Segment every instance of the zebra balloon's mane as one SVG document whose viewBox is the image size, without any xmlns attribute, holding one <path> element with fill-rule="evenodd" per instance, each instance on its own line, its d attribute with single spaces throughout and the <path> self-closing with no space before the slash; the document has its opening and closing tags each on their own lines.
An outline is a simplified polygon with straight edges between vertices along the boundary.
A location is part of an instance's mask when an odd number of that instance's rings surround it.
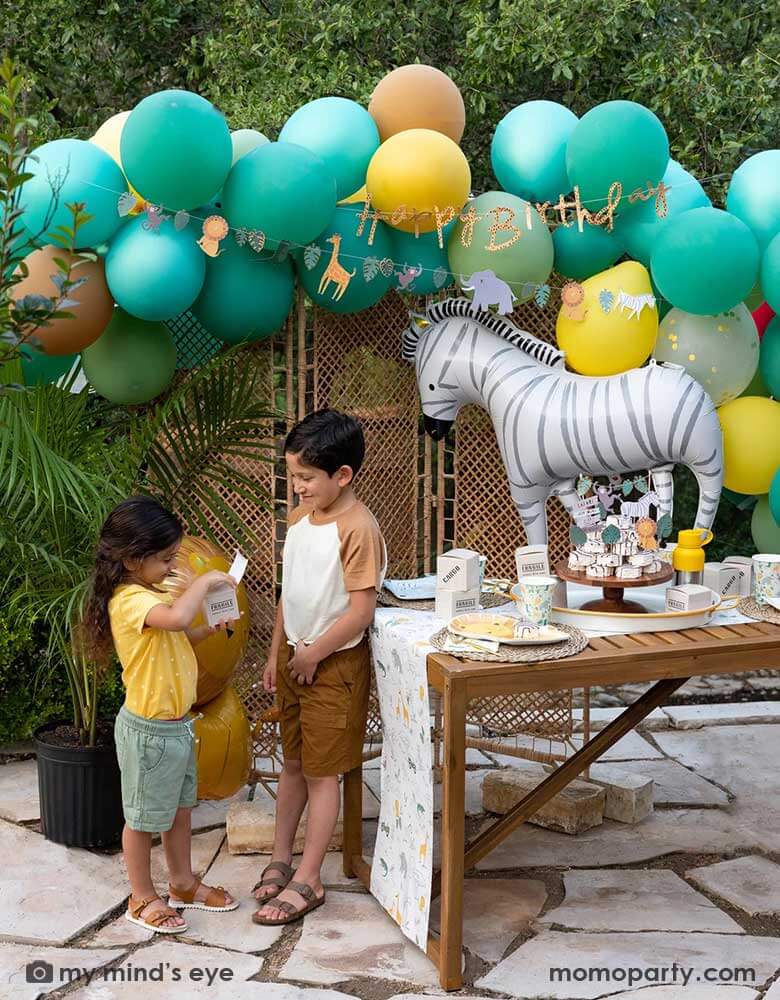
<svg viewBox="0 0 780 1000">
<path fill-rule="evenodd" d="M 429 306 L 424 317 L 414 314 L 412 324 L 404 333 L 402 343 L 402 355 L 405 360 L 414 362 L 420 336 L 425 331 L 416 326 L 415 319 L 423 320 L 425 325 L 432 325 L 444 319 L 460 317 L 476 322 L 488 330 L 522 350 L 536 361 L 547 366 L 563 368 L 565 356 L 564 352 L 532 335 L 520 330 L 507 319 L 484 310 L 474 310 L 470 301 L 464 298 L 455 298 L 442 301 Z"/>
</svg>

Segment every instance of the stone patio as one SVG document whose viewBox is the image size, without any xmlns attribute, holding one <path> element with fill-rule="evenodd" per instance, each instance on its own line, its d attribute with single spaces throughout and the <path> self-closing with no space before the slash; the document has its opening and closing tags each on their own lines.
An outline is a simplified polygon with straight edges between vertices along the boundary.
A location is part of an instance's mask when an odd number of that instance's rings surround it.
<svg viewBox="0 0 780 1000">
<path fill-rule="evenodd" d="M 501 996 L 526 1000 L 617 997 L 621 1000 L 780 1000 L 780 703 L 754 702 L 748 704 L 678 705 L 657 710 L 644 728 L 621 741 L 591 775 L 602 780 L 616 774 L 631 777 L 638 788 L 653 782 L 653 811 L 639 823 L 605 821 L 575 837 L 527 824 L 467 875 L 465 892 L 463 1000 Z M 344 877 L 339 853 L 329 854 L 324 869 L 328 903 L 291 928 L 265 928 L 252 924 L 252 887 L 269 856 L 229 853 L 225 823 L 231 805 L 253 801 L 255 789 L 245 788 L 228 802 L 199 804 L 194 821 L 193 863 L 199 873 L 236 893 L 242 903 L 236 912 L 218 915 L 189 910 L 190 931 L 177 939 L 154 936 L 123 919 L 127 889 L 122 853 L 68 849 L 45 840 L 39 831 L 36 764 L 3 748 L 0 769 L 0 893 L 0 998 L 45 996 L 105 1000 L 133 996 L 235 998 L 266 1000 L 426 1000 L 441 996 L 436 970 L 356 880 Z M 482 811 L 482 781 L 492 771 L 525 765 L 510 755 L 470 751 L 467 791 L 467 823 L 471 834 L 491 820 Z M 376 760 L 365 770 L 366 851 L 370 855 L 380 792 Z M 168 884 L 163 850 L 153 847 L 153 872 L 160 891 Z M 27 965 L 50 962 L 52 980 L 27 983 Z M 606 705 L 594 712 L 593 729 L 605 726 L 619 709 Z M 723 970 L 719 986 L 707 981 L 708 969 Z M 434 905 L 430 921 L 438 927 L 438 905 Z M 265 796 L 258 789 L 256 810 Z"/>
</svg>

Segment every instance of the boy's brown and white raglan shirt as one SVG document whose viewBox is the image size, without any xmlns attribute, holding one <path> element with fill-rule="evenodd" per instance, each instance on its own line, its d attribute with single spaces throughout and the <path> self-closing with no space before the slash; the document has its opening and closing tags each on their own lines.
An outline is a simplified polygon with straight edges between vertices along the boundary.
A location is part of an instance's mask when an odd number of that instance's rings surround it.
<svg viewBox="0 0 780 1000">
<path fill-rule="evenodd" d="M 378 592 L 381 588 L 387 566 L 386 546 L 376 519 L 362 502 L 357 501 L 342 513 L 327 517 L 305 505 L 298 506 L 289 516 L 283 556 L 282 602 L 285 632 L 289 643 L 294 646 L 300 641 L 312 644 L 349 610 L 350 592 L 372 588 Z M 348 649 L 358 645 L 363 637 L 359 635 L 339 648 Z"/>
</svg>

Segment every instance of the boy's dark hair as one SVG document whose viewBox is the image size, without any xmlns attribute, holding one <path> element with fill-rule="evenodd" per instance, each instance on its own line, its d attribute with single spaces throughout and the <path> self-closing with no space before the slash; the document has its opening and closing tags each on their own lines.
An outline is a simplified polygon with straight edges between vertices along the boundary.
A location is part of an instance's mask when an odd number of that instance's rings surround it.
<svg viewBox="0 0 780 1000">
<path fill-rule="evenodd" d="M 324 470 L 331 476 L 342 466 L 349 465 L 355 477 L 362 465 L 365 451 L 365 442 L 361 424 L 353 417 L 335 410 L 323 409 L 308 415 L 291 429 L 285 441 L 284 452 L 299 455 L 302 462 L 312 467 Z"/>
</svg>

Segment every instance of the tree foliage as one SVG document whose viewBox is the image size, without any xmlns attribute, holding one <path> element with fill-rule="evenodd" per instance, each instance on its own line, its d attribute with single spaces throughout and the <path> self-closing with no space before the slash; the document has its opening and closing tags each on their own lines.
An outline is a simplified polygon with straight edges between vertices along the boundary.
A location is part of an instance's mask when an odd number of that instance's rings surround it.
<svg viewBox="0 0 780 1000">
<path fill-rule="evenodd" d="M 336 94 L 366 103 L 377 81 L 393 67 L 416 61 L 430 63 L 450 74 L 462 90 L 467 107 L 467 127 L 462 146 L 471 164 L 477 192 L 494 185 L 489 162 L 490 141 L 496 124 L 511 107 L 528 99 L 558 99 L 580 115 L 599 102 L 617 98 L 636 99 L 653 109 L 665 123 L 674 155 L 698 176 L 729 175 L 740 161 L 753 152 L 776 145 L 780 129 L 780 107 L 776 99 L 780 69 L 780 22 L 776 4 L 749 0 L 583 0 L 567 4 L 553 0 L 412 0 L 401 7 L 382 0 L 346 0 L 325 4 L 315 0 L 146 0 L 141 4 L 22 0 L 8 9 L 0 26 L 0 47 L 14 51 L 32 88 L 30 113 L 39 119 L 39 140 L 69 133 L 87 138 L 108 115 L 133 106 L 143 96 L 166 87 L 189 87 L 209 97 L 226 113 L 232 128 L 256 127 L 274 139 L 289 114 L 313 97 Z"/>
</svg>

